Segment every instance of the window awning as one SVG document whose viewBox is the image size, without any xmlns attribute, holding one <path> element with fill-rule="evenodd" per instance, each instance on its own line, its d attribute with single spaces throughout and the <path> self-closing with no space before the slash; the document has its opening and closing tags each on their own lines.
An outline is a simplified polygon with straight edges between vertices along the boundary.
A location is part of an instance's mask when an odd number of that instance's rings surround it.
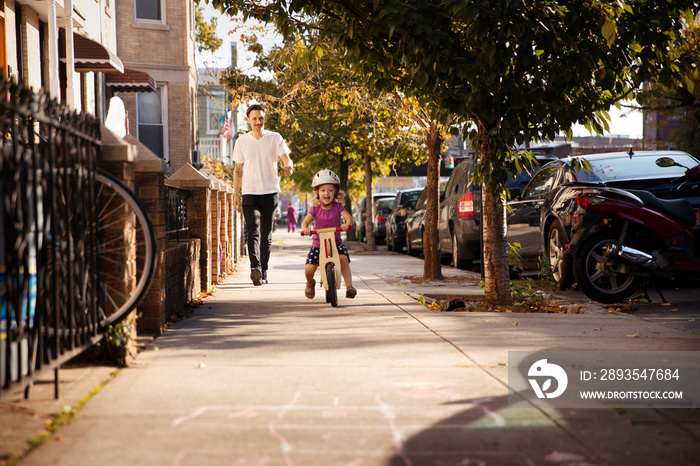
<svg viewBox="0 0 700 466">
<path fill-rule="evenodd" d="M 105 73 L 105 85 L 117 92 L 156 92 L 156 82 L 148 73 L 130 69 L 125 69 L 123 73 L 113 72 L 109 72 Z"/>
<path fill-rule="evenodd" d="M 109 51 L 100 43 L 78 33 L 73 33 L 74 65 L 75 71 L 80 72 L 98 71 L 103 72 L 116 71 L 120 73 L 124 71 L 124 67 L 118 56 Z M 62 41 L 59 51 L 61 60 L 65 62 L 65 41 Z"/>
</svg>

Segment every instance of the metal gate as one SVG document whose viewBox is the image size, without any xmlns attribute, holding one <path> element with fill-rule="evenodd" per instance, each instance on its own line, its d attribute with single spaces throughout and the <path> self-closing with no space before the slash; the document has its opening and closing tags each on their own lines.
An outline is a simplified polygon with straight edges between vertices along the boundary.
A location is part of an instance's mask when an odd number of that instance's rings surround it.
<svg viewBox="0 0 700 466">
<path fill-rule="evenodd" d="M 3 80 L 0 84 L 2 116 L 2 140 L 0 169 L 0 398 L 27 387 L 43 372 L 54 369 L 100 340 L 107 324 L 121 320 L 136 305 L 149 285 L 155 261 L 155 244 L 149 219 L 138 199 L 117 180 L 98 171 L 100 148 L 100 122 L 90 115 L 79 115 L 41 93 L 37 94 L 21 85 Z"/>
</svg>

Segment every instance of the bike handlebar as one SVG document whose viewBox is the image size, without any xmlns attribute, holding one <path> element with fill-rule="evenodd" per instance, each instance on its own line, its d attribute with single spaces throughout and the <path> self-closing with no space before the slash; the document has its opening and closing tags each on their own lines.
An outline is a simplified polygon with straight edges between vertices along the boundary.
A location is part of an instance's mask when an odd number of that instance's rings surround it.
<svg viewBox="0 0 700 466">
<path fill-rule="evenodd" d="M 343 230 L 342 227 L 334 227 L 319 229 L 314 229 L 310 231 L 310 235 L 329 232 L 335 232 L 348 231 L 352 230 L 352 225 L 348 225 L 348 226 L 347 230 Z M 303 229 L 300 233 L 302 237 L 304 234 Z"/>
</svg>

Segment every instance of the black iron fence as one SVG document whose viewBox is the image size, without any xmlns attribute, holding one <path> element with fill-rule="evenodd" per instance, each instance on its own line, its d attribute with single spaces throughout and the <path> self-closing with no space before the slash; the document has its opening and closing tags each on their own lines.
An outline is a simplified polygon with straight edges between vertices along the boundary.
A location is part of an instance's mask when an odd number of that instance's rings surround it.
<svg viewBox="0 0 700 466">
<path fill-rule="evenodd" d="M 101 339 L 101 302 L 104 298 L 98 282 L 99 261 L 95 190 L 100 131 L 99 120 L 74 113 L 42 93 L 36 95 L 24 86 L 2 80 L 0 84 L 0 97 L 2 141 L 0 169 L 0 398 L 28 386 L 39 373 L 53 369 Z"/>
<path fill-rule="evenodd" d="M 188 232 L 187 215 L 187 198 L 189 194 L 188 190 L 181 188 L 166 186 L 165 190 L 166 194 L 166 234 L 177 234 L 178 240 L 180 232 Z"/>
</svg>

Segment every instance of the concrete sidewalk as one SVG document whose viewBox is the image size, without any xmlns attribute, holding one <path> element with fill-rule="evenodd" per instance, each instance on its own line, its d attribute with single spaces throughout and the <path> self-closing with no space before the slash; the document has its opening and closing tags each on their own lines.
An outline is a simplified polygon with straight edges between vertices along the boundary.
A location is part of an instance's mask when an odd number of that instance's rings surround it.
<svg viewBox="0 0 700 466">
<path fill-rule="evenodd" d="M 310 240 L 278 230 L 267 285 L 253 287 L 245 268 L 229 279 L 189 319 L 173 325 L 141 353 L 135 366 L 123 370 L 87 403 L 75 421 L 59 430 L 60 438 L 35 449 L 22 460 L 22 465 L 367 465 L 679 465 L 697 464 L 700 457 L 700 416 L 696 410 L 530 409 L 512 409 L 507 406 L 507 351 L 564 350 L 700 350 L 700 340 L 696 336 L 632 317 L 591 310 L 588 314 L 436 313 L 417 303 L 406 291 L 431 293 L 442 284 L 400 282 L 402 277 L 422 275 L 422 260 L 394 253 L 353 253 L 351 265 L 358 294 L 354 301 L 340 295 L 337 309 L 326 304 L 321 288 L 313 301 L 304 297 L 303 265 Z M 473 287 L 461 286 L 459 292 L 480 293 L 477 278 Z M 471 272 L 445 269 L 446 275 L 467 275 Z"/>
</svg>

